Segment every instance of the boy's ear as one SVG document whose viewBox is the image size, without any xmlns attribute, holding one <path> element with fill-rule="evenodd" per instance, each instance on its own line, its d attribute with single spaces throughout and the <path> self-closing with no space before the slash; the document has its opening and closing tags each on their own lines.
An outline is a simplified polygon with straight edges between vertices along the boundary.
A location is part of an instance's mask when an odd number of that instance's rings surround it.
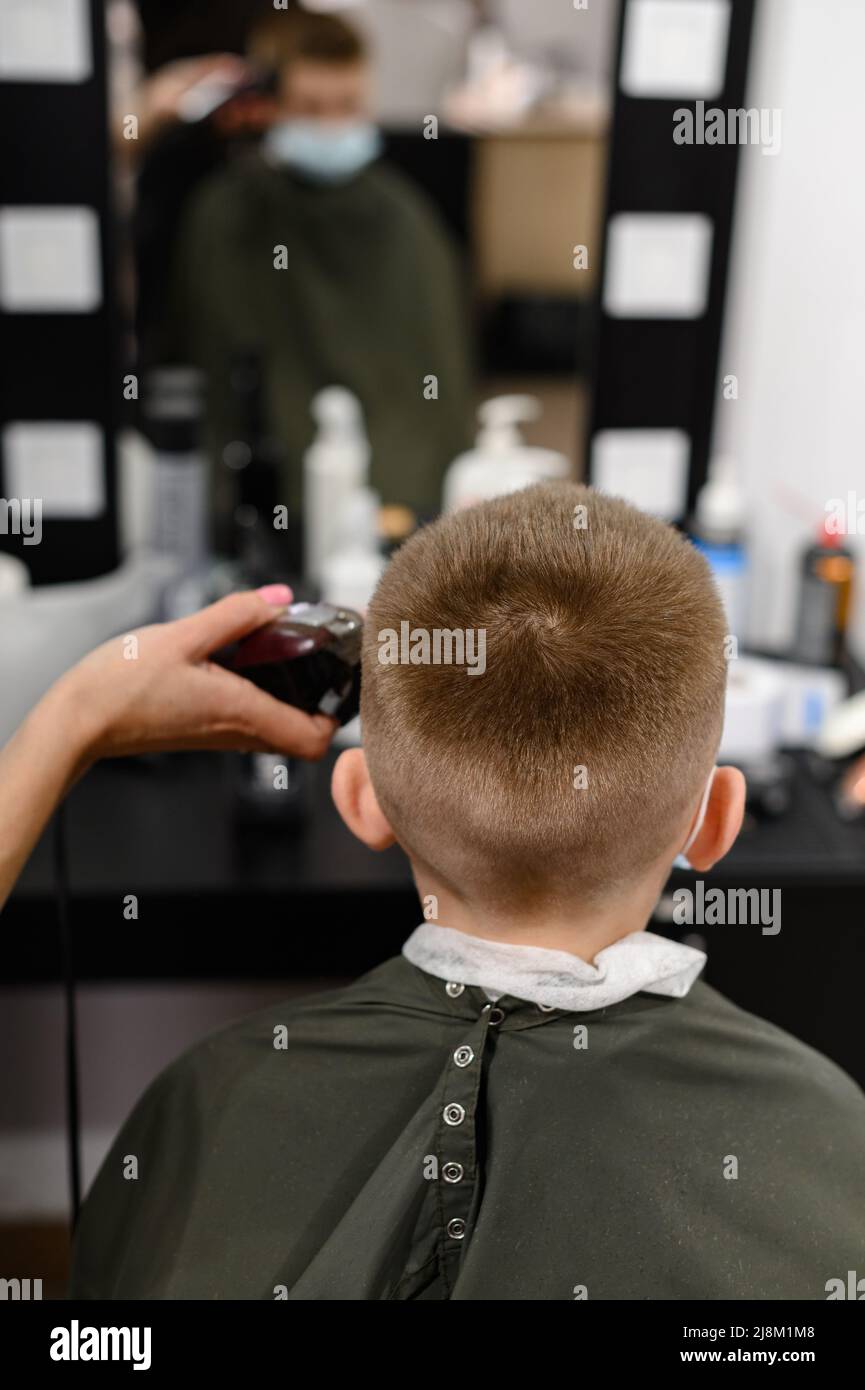
<svg viewBox="0 0 865 1390">
<path fill-rule="evenodd" d="M 739 769 L 731 766 L 721 766 L 716 769 L 702 827 L 694 842 L 686 852 L 686 857 L 693 868 L 700 872 L 706 872 L 728 853 L 739 833 L 745 811 L 746 784 L 744 776 Z"/>
<path fill-rule="evenodd" d="M 333 771 L 331 789 L 334 802 L 345 824 L 362 843 L 373 850 L 383 850 L 395 843 L 396 837 L 378 803 L 369 774 L 362 748 L 352 748 L 341 752 Z"/>
</svg>

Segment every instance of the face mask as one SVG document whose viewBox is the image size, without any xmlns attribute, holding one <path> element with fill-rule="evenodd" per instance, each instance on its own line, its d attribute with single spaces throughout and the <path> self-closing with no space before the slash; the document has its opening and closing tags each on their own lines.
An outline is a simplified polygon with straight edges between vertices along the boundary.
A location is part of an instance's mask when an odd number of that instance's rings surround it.
<svg viewBox="0 0 865 1390">
<path fill-rule="evenodd" d="M 688 869 L 692 868 L 686 856 L 688 851 L 696 840 L 703 826 L 716 768 L 713 767 L 705 787 L 695 823 L 684 845 L 674 861 L 674 867 Z"/>
<path fill-rule="evenodd" d="M 332 126 L 315 120 L 286 119 L 275 123 L 264 136 L 263 147 L 266 156 L 275 164 L 292 168 L 313 182 L 324 183 L 337 183 L 345 181 L 357 174 L 379 155 L 382 147 L 381 135 L 374 124 L 366 122 L 355 122 Z"/>
</svg>

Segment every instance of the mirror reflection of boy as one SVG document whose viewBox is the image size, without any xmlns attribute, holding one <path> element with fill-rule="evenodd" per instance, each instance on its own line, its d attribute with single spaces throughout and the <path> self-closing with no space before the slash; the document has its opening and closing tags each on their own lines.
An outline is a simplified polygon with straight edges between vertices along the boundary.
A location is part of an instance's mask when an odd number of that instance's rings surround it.
<svg viewBox="0 0 865 1390">
<path fill-rule="evenodd" d="M 738 769 L 714 766 L 724 712 L 726 620 L 705 561 L 681 535 L 619 501 L 571 484 L 553 484 L 470 508 L 422 529 L 390 562 L 367 614 L 362 693 L 364 748 L 344 751 L 334 770 L 333 797 L 348 827 L 373 850 L 398 842 L 410 858 L 426 917 L 397 956 L 345 989 L 277 1006 L 226 1028 L 187 1052 L 150 1087 L 117 1139 L 83 1207 L 71 1290 L 76 1297 L 308 1299 L 825 1299 L 831 1281 L 865 1265 L 865 1096 L 836 1065 L 700 982 L 704 953 L 644 930 L 679 851 L 703 874 L 730 849 L 743 819 L 744 781 Z M 392 637 L 407 622 L 418 654 L 451 651 L 483 637 L 484 663 L 404 660 Z M 326 932 L 329 924 L 286 921 L 286 930 Z M 138 1178 L 127 1181 L 127 1155 L 136 1155 Z"/>
<path fill-rule="evenodd" d="M 372 119 L 371 73 L 363 39 L 339 17 L 297 10 L 274 12 L 253 24 L 248 43 L 249 59 L 257 71 L 275 73 L 275 95 L 269 99 L 269 124 L 256 150 L 234 160 L 193 194 L 180 231 L 161 357 L 192 362 L 206 370 L 210 388 L 208 436 L 216 467 L 217 511 L 226 515 L 231 509 L 232 472 L 222 460 L 226 445 L 243 436 L 230 391 L 231 362 L 241 353 L 260 352 L 264 364 L 268 417 L 284 455 L 280 499 L 297 516 L 301 507 L 301 459 L 314 434 L 309 402 L 322 386 L 346 385 L 360 399 L 372 445 L 371 484 L 386 502 L 401 503 L 424 515 L 439 510 L 443 471 L 470 438 L 471 382 L 464 287 L 456 253 L 439 215 L 420 190 L 380 158 L 382 139 Z"/>
</svg>

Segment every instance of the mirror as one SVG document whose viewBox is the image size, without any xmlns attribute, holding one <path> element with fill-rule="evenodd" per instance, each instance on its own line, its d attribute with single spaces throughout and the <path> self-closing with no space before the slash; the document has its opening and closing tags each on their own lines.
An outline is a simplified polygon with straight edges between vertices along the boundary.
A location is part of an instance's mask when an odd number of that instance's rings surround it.
<svg viewBox="0 0 865 1390">
<path fill-rule="evenodd" d="M 351 5 L 112 2 L 107 13 L 118 176 L 129 227 L 125 306 L 140 395 L 132 415 L 156 459 L 156 541 L 199 558 L 208 542 L 194 522 L 197 488 L 206 487 L 211 538 L 231 569 L 208 584 L 233 583 L 238 566 L 250 582 L 304 572 L 307 582 L 325 592 L 324 551 L 349 548 L 369 521 L 370 507 L 339 504 L 348 482 L 369 484 L 385 549 L 441 509 L 484 494 L 501 468 L 537 470 L 538 476 L 580 476 L 603 202 L 617 5 L 565 6 L 555 0 L 371 0 Z M 199 410 L 208 469 L 205 484 L 175 462 L 192 444 Z M 481 450 L 454 476 L 454 459 L 475 448 L 478 404 L 501 397 L 484 418 Z M 355 583 L 325 597 L 358 604 L 365 580 L 355 571 Z M 147 506 L 127 506 L 127 523 L 140 540 Z M 319 395 L 336 386 L 354 398 Z"/>
</svg>

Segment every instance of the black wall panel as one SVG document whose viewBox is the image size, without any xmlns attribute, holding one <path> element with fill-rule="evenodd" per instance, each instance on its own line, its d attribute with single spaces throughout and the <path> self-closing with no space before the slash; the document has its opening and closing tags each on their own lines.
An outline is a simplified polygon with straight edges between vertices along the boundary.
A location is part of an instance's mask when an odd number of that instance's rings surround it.
<svg viewBox="0 0 865 1390">
<path fill-rule="evenodd" d="M 593 397 L 588 450 L 588 480 L 592 481 L 591 440 L 600 430 L 656 427 L 682 429 L 691 440 L 688 496 L 689 510 L 706 475 L 710 447 L 713 411 L 718 387 L 718 360 L 731 240 L 739 150 L 736 143 L 679 145 L 673 140 L 675 110 L 696 105 L 692 98 L 635 97 L 621 88 L 623 41 L 629 8 L 640 0 L 622 0 L 615 70 L 614 113 L 609 161 L 605 228 L 617 213 L 703 213 L 712 220 L 713 236 L 706 312 L 696 318 L 618 318 L 599 307 Z M 705 104 L 725 110 L 743 108 L 755 0 L 732 0 L 723 90 Z M 605 243 L 601 269 L 601 286 L 607 266 L 607 247 Z"/>
<path fill-rule="evenodd" d="M 0 547 L 19 555 L 29 567 L 34 584 L 88 578 L 111 570 L 117 563 L 115 460 L 115 429 L 123 396 L 115 307 L 114 235 L 108 118 L 104 8 L 100 0 L 87 0 L 93 65 L 86 81 L 0 81 L 0 128 L 4 133 L 4 153 L 0 183 L 0 207 L 90 207 L 99 219 L 102 301 L 94 310 L 81 312 L 0 311 L 0 429 L 11 422 L 92 421 L 103 433 L 105 509 L 98 517 L 44 516 L 41 544 L 24 545 L 20 536 L 0 534 Z M 10 490 L 0 441 L 0 496 L 7 498 Z"/>
</svg>

